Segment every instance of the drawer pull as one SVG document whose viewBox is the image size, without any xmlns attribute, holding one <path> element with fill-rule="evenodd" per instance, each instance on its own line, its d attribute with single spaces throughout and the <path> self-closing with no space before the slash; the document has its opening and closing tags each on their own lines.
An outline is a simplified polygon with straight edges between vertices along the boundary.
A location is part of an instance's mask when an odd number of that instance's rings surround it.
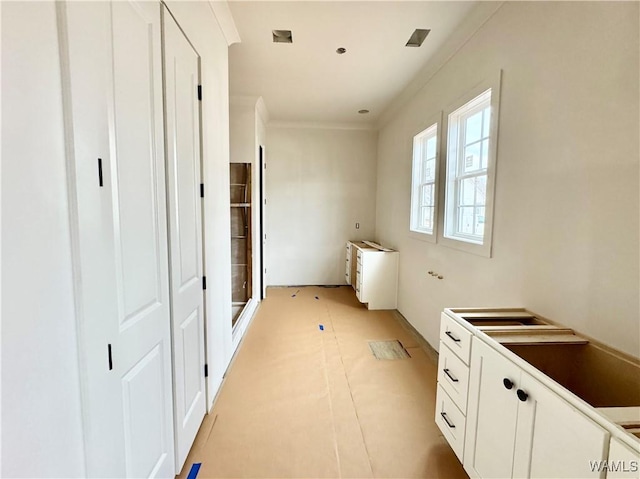
<svg viewBox="0 0 640 479">
<path fill-rule="evenodd" d="M 508 378 L 504 378 L 503 380 L 503 384 L 506 389 L 511 390 L 513 387 L 513 382 Z"/>
<path fill-rule="evenodd" d="M 446 367 L 443 371 L 449 378 L 452 382 L 459 382 L 459 380 L 450 374 L 452 373 L 448 372 L 451 371 L 447 368 Z"/>
<path fill-rule="evenodd" d="M 446 423 L 450 428 L 455 428 L 455 425 L 449 421 L 449 420 L 447 417 L 445 412 L 441 412 L 440 414 Z"/>
<path fill-rule="evenodd" d="M 445 334 L 451 339 L 455 342 L 459 342 L 461 341 L 460 339 L 455 337 L 450 331 L 446 331 Z"/>
<path fill-rule="evenodd" d="M 517 390 L 517 395 L 521 402 L 526 402 L 528 398 L 528 394 L 524 391 L 520 389 Z"/>
</svg>

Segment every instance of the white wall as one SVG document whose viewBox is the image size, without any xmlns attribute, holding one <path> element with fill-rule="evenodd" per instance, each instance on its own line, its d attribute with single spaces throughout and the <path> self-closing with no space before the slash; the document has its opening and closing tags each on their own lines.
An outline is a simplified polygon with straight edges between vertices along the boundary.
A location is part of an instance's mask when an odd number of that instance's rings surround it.
<svg viewBox="0 0 640 479">
<path fill-rule="evenodd" d="M 380 131 L 379 146 L 376 231 L 379 239 L 400 250 L 399 309 L 433 346 L 438 347 L 439 312 L 445 307 L 482 306 L 522 306 L 639 357 L 640 353 L 639 272 L 639 65 L 638 2 L 506 2 L 497 12 Z M 413 239 L 408 235 L 410 190 L 411 140 L 422 120 L 444 109 L 484 78 L 492 75 L 503 69 L 493 244 L 493 258 L 489 259 Z M 441 282 L 426 274 L 431 269 L 445 276 Z"/>
<path fill-rule="evenodd" d="M 374 235 L 376 179 L 376 149 L 377 135 L 376 131 L 304 127 L 274 126 L 267 124 L 266 208 L 265 212 L 267 241 L 266 248 L 267 285 L 340 284 L 344 284 L 345 241 L 352 239 L 371 239 Z M 357 221 L 361 229 L 354 228 Z"/>
<path fill-rule="evenodd" d="M 231 293 L 229 185 L 229 96 L 228 73 L 228 44 L 208 2 L 174 0 L 166 2 L 168 7 L 200 56 L 201 60 L 201 75 L 203 94 L 202 107 L 203 175 L 205 186 L 204 215 L 205 255 L 205 273 L 207 277 L 206 304 L 207 320 L 207 345 L 209 408 L 211 406 L 233 353 L 231 327 Z"/>
<path fill-rule="evenodd" d="M 2 411 L 1 476 L 6 477 L 81 477 L 85 474 L 71 253 L 69 209 L 67 190 L 61 83 L 55 4 L 51 2 L 2 2 L 2 268 Z"/>
</svg>

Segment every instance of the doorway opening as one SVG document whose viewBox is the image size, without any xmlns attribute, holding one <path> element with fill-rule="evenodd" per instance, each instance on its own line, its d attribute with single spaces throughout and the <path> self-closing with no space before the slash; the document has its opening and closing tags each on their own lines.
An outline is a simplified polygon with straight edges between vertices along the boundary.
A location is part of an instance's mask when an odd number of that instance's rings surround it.
<svg viewBox="0 0 640 479">
<path fill-rule="evenodd" d="M 231 249 L 232 295 L 232 328 L 235 326 L 244 309 L 252 297 L 253 285 L 252 262 L 252 230 L 251 217 L 252 213 L 251 182 L 252 172 L 250 163 L 231 163 L 230 168 Z"/>
</svg>

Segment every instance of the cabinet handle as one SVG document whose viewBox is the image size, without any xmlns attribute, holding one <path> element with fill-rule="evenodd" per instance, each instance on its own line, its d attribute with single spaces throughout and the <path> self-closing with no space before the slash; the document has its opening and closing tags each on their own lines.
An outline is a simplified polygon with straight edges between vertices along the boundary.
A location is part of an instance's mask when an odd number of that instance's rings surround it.
<svg viewBox="0 0 640 479">
<path fill-rule="evenodd" d="M 506 378 L 503 379 L 503 384 L 506 389 L 511 390 L 513 387 L 513 383 L 510 379 Z"/>
<path fill-rule="evenodd" d="M 459 380 L 455 378 L 455 377 L 450 374 L 449 369 L 445 368 L 443 371 L 451 380 L 451 381 L 455 382 L 459 382 Z"/>
<path fill-rule="evenodd" d="M 517 390 L 517 395 L 521 402 L 526 402 L 528 398 L 528 394 L 524 391 L 520 389 Z"/>
<path fill-rule="evenodd" d="M 450 428 L 455 428 L 455 425 L 449 421 L 449 420 L 447 417 L 445 412 L 441 412 L 440 414 L 446 423 Z"/>
<path fill-rule="evenodd" d="M 455 337 L 450 331 L 446 331 L 445 334 L 451 339 L 455 342 L 460 342 L 460 339 Z"/>
</svg>

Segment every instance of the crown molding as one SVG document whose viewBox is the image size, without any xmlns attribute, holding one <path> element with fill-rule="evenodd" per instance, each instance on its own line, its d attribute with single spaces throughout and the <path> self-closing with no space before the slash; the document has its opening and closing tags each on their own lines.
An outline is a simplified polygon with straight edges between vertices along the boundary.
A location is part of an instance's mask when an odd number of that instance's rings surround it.
<svg viewBox="0 0 640 479">
<path fill-rule="evenodd" d="M 378 129 L 376 125 L 372 123 L 359 123 L 337 122 L 323 122 L 301 121 L 287 121 L 273 120 L 268 122 L 267 126 L 270 128 L 289 128 L 312 129 L 348 130 L 375 131 Z"/>
<path fill-rule="evenodd" d="M 228 45 L 229 46 L 235 43 L 240 43 L 241 39 L 227 1 L 225 0 L 208 0 L 208 3 L 218 23 Z"/>
</svg>

